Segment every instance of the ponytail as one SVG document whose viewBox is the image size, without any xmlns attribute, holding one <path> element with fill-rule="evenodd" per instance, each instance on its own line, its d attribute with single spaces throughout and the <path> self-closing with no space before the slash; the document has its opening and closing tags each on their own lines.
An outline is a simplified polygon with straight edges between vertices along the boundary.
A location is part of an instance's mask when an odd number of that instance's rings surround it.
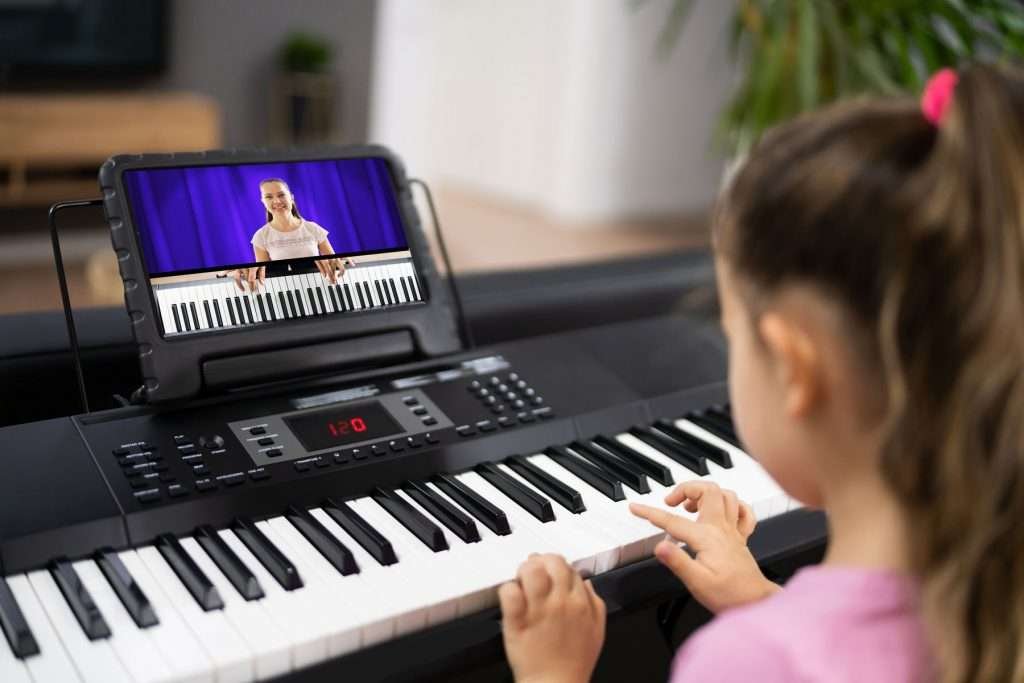
<svg viewBox="0 0 1024 683">
<path fill-rule="evenodd" d="M 877 367 L 877 399 L 885 413 L 881 474 L 908 517 L 911 568 L 922 583 L 921 606 L 941 679 L 952 681 L 1024 680 L 1024 247 L 1024 79 L 1018 71 L 977 64 L 961 70 L 952 102 L 936 127 L 911 99 L 844 103 L 787 124 L 767 135 L 729 187 L 716 212 L 717 250 L 739 276 L 766 293 L 790 283 L 810 284 L 829 294 L 854 322 L 851 340 L 869 367 Z"/>
<path fill-rule="evenodd" d="M 881 336 L 892 406 L 890 438 L 882 460 L 883 474 L 907 507 L 914 533 L 910 541 L 912 563 L 923 579 L 922 606 L 944 677 L 950 680 L 1021 680 L 1024 676 L 1024 320 L 1024 78 L 1010 71 L 980 64 L 962 71 L 948 112 L 940 124 L 935 148 L 915 184 L 920 217 L 911 223 L 911 250 L 901 276 L 893 279 L 883 304 Z"/>
</svg>

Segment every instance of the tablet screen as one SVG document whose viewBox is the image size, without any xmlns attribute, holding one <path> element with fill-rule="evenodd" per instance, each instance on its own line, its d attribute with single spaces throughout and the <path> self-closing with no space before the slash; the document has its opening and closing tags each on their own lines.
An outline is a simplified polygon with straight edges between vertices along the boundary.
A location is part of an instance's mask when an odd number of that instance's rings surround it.
<svg viewBox="0 0 1024 683">
<path fill-rule="evenodd" d="M 412 258 L 387 162 L 379 157 L 328 160 L 138 169 L 124 172 L 126 194 L 164 336 L 188 335 L 424 303 L 427 298 Z"/>
</svg>

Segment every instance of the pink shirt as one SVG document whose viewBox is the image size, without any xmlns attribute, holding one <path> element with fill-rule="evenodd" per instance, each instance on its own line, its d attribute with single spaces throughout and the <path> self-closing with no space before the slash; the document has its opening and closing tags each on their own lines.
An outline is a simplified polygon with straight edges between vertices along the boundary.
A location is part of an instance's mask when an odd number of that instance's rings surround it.
<svg viewBox="0 0 1024 683">
<path fill-rule="evenodd" d="M 816 566 L 802 569 L 776 595 L 757 603 L 724 612 L 684 642 L 674 660 L 670 683 L 715 681 L 719 683 L 756 681 L 760 683 L 813 681 L 845 682 L 929 680 L 929 656 L 924 630 L 916 608 L 917 589 L 914 580 L 903 574 L 887 571 Z"/>
</svg>

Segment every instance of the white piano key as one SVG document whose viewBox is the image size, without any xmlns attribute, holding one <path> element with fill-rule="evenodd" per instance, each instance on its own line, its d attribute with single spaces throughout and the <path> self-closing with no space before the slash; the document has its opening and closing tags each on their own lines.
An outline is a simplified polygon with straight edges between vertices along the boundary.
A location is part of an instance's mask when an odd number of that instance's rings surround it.
<svg viewBox="0 0 1024 683">
<path fill-rule="evenodd" d="M 512 577 L 505 562 L 494 562 L 494 557 L 483 549 L 479 542 L 467 543 L 445 527 L 442 521 L 435 518 L 403 490 L 397 490 L 396 494 L 402 498 L 417 511 L 439 527 L 449 547 L 442 557 L 444 564 L 440 569 L 457 585 L 462 586 L 462 591 L 457 600 L 456 614 L 460 616 L 473 613 L 492 605 L 499 585 Z"/>
<path fill-rule="evenodd" d="M 381 565 L 353 538 L 343 529 L 321 508 L 315 508 L 309 511 L 324 527 L 352 552 L 360 571 L 360 575 L 366 578 L 374 588 L 372 594 L 381 598 L 387 604 L 381 606 L 376 612 L 377 620 L 361 626 L 361 641 L 364 648 L 394 638 L 398 616 L 404 612 L 415 608 L 406 595 L 409 588 L 408 583 L 396 581 L 395 565 L 385 566 Z M 426 612 L 423 610 L 423 620 L 425 624 Z"/>
<path fill-rule="evenodd" d="M 451 621 L 457 614 L 459 596 L 464 592 L 462 588 L 454 584 L 450 575 L 445 572 L 445 551 L 434 553 L 371 497 L 349 502 L 363 518 L 391 542 L 399 561 L 399 569 L 413 584 L 423 588 L 428 576 L 432 602 L 427 610 L 426 626 Z M 398 631 L 404 633 L 404 624 L 400 624 Z"/>
<path fill-rule="evenodd" d="M 181 546 L 192 558 L 217 589 L 224 603 L 223 613 L 226 619 L 246 643 L 255 657 L 256 679 L 263 680 L 291 671 L 290 638 L 266 614 L 258 601 L 247 601 L 238 592 L 194 538 L 187 537 L 180 540 Z"/>
<path fill-rule="evenodd" d="M 328 634 L 324 618 L 314 604 L 308 601 L 303 588 L 286 592 L 231 530 L 222 530 L 218 533 L 257 578 L 266 593 L 262 603 L 264 607 L 273 617 L 276 623 L 291 636 L 293 643 L 293 659 L 295 669 L 309 666 L 327 658 Z"/>
<path fill-rule="evenodd" d="M 0 680 L 4 683 L 33 683 L 26 664 L 15 656 L 6 639 L 0 636 Z"/>
<path fill-rule="evenodd" d="M 529 458 L 533 463 L 553 476 L 580 492 L 589 511 L 601 511 L 607 528 L 613 530 L 623 542 L 620 559 L 620 564 L 627 564 L 651 556 L 654 546 L 666 536 L 646 521 L 631 514 L 628 508 L 629 498 L 619 501 L 614 501 L 603 494 L 544 454 L 539 454 Z M 652 496 L 659 496 L 663 498 L 668 489 L 652 481 Z"/>
<path fill-rule="evenodd" d="M 81 677 L 87 681 L 117 682 L 122 681 L 127 683 L 131 679 L 114 653 L 106 639 L 89 640 L 67 603 L 53 578 L 47 570 L 38 570 L 26 574 L 31 586 Z"/>
<path fill-rule="evenodd" d="M 72 565 L 107 622 L 111 631 L 110 644 L 122 665 L 134 680 L 140 683 L 148 683 L 160 681 L 181 680 L 171 675 L 172 671 L 158 650 L 148 637 L 146 629 L 140 629 L 132 619 L 93 560 L 80 560 Z"/>
<path fill-rule="evenodd" d="M 217 681 L 250 681 L 255 679 L 254 657 L 252 652 L 219 611 L 203 611 L 154 546 L 139 548 L 137 554 L 178 613 L 204 645 L 204 649 L 217 666 Z"/>
<path fill-rule="evenodd" d="M 173 671 L 177 680 L 199 683 L 213 683 L 215 676 L 214 664 L 208 656 L 203 645 L 181 618 L 140 559 L 135 551 L 125 551 L 118 554 L 121 561 L 150 601 L 159 620 L 158 624 L 145 630 L 156 647 L 161 652 L 163 659 Z"/>
<path fill-rule="evenodd" d="M 504 512 L 508 520 L 512 535 L 521 534 L 527 551 L 522 557 L 517 558 L 520 563 L 526 560 L 530 553 L 556 553 L 565 556 L 570 565 L 583 560 L 583 569 L 589 569 L 585 558 L 575 557 L 575 553 L 558 544 L 552 537 L 539 530 L 541 523 L 512 500 L 474 471 L 468 471 L 455 476 L 461 481 L 479 495 Z"/>
<path fill-rule="evenodd" d="M 620 547 L 600 525 L 591 526 L 580 522 L 580 514 L 569 512 L 512 469 L 504 464 L 499 464 L 498 468 L 527 488 L 550 502 L 555 521 L 542 524 L 539 529 L 559 540 L 559 545 L 565 544 L 565 548 L 575 547 L 577 556 L 587 558 L 580 568 L 586 574 L 592 575 L 605 572 L 617 566 L 620 554 Z"/>
<path fill-rule="evenodd" d="M 33 681 L 39 682 L 60 681 L 78 681 L 82 680 L 66 649 L 29 582 L 26 575 L 7 576 L 7 582 L 38 644 L 39 654 L 26 658 L 24 663 Z"/>
<path fill-rule="evenodd" d="M 741 482 L 743 487 L 758 492 L 758 497 L 762 499 L 754 513 L 760 518 L 768 518 L 785 512 L 791 508 L 790 498 L 755 459 L 745 452 L 686 419 L 675 420 L 675 425 L 680 429 L 714 446 L 724 449 L 730 454 L 736 473 L 733 478 Z"/>
<path fill-rule="evenodd" d="M 307 586 L 307 592 L 313 595 L 318 608 L 326 611 L 327 627 L 329 632 L 328 653 L 332 657 L 354 651 L 360 647 L 360 615 L 352 607 L 350 600 L 352 594 L 357 588 L 354 582 L 333 581 L 329 570 L 336 572 L 285 518 L 279 517 L 256 523 L 258 528 L 292 560 Z"/>
</svg>

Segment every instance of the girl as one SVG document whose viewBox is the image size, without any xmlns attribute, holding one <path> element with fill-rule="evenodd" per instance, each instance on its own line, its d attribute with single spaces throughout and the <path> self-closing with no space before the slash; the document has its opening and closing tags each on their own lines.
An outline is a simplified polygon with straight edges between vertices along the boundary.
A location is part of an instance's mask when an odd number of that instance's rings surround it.
<svg viewBox="0 0 1024 683">
<path fill-rule="evenodd" d="M 694 557 L 669 541 L 657 546 L 655 555 L 685 583 L 693 595 L 720 616 L 686 642 L 674 662 L 672 681 L 921 680 L 1024 681 L 1024 147 L 1024 75 L 980 64 L 960 72 L 942 71 L 930 82 L 921 107 L 905 100 L 847 103 L 784 125 L 766 137 L 722 197 L 714 222 L 716 269 L 730 360 L 729 384 L 736 424 L 750 450 L 791 496 L 828 512 L 831 542 L 822 566 L 804 568 L 781 590 L 763 578 L 745 544 L 754 524 L 749 509 L 709 482 L 682 484 L 666 500 L 697 515 L 696 520 L 637 505 L 632 510 L 687 544 Z M 506 651 L 517 680 L 577 681 L 589 678 L 603 637 L 603 610 L 598 597 L 559 557 L 530 557 L 514 581 L 500 588 Z"/>
<path fill-rule="evenodd" d="M 314 222 L 306 220 L 301 216 L 289 187 L 283 179 L 271 178 L 259 182 L 260 197 L 265 209 L 267 222 L 254 234 L 251 241 L 253 248 L 255 261 L 260 262 L 311 257 L 334 254 L 326 229 Z M 265 280 L 266 266 L 256 267 L 235 269 L 231 274 L 240 290 L 244 291 L 243 282 L 247 282 L 251 291 Z M 331 283 L 337 283 L 338 277 L 344 273 L 345 265 L 352 265 L 350 259 L 343 263 L 341 259 L 317 259 L 312 262 L 320 273 Z M 312 268 L 290 263 L 280 274 L 312 272 Z"/>
</svg>

